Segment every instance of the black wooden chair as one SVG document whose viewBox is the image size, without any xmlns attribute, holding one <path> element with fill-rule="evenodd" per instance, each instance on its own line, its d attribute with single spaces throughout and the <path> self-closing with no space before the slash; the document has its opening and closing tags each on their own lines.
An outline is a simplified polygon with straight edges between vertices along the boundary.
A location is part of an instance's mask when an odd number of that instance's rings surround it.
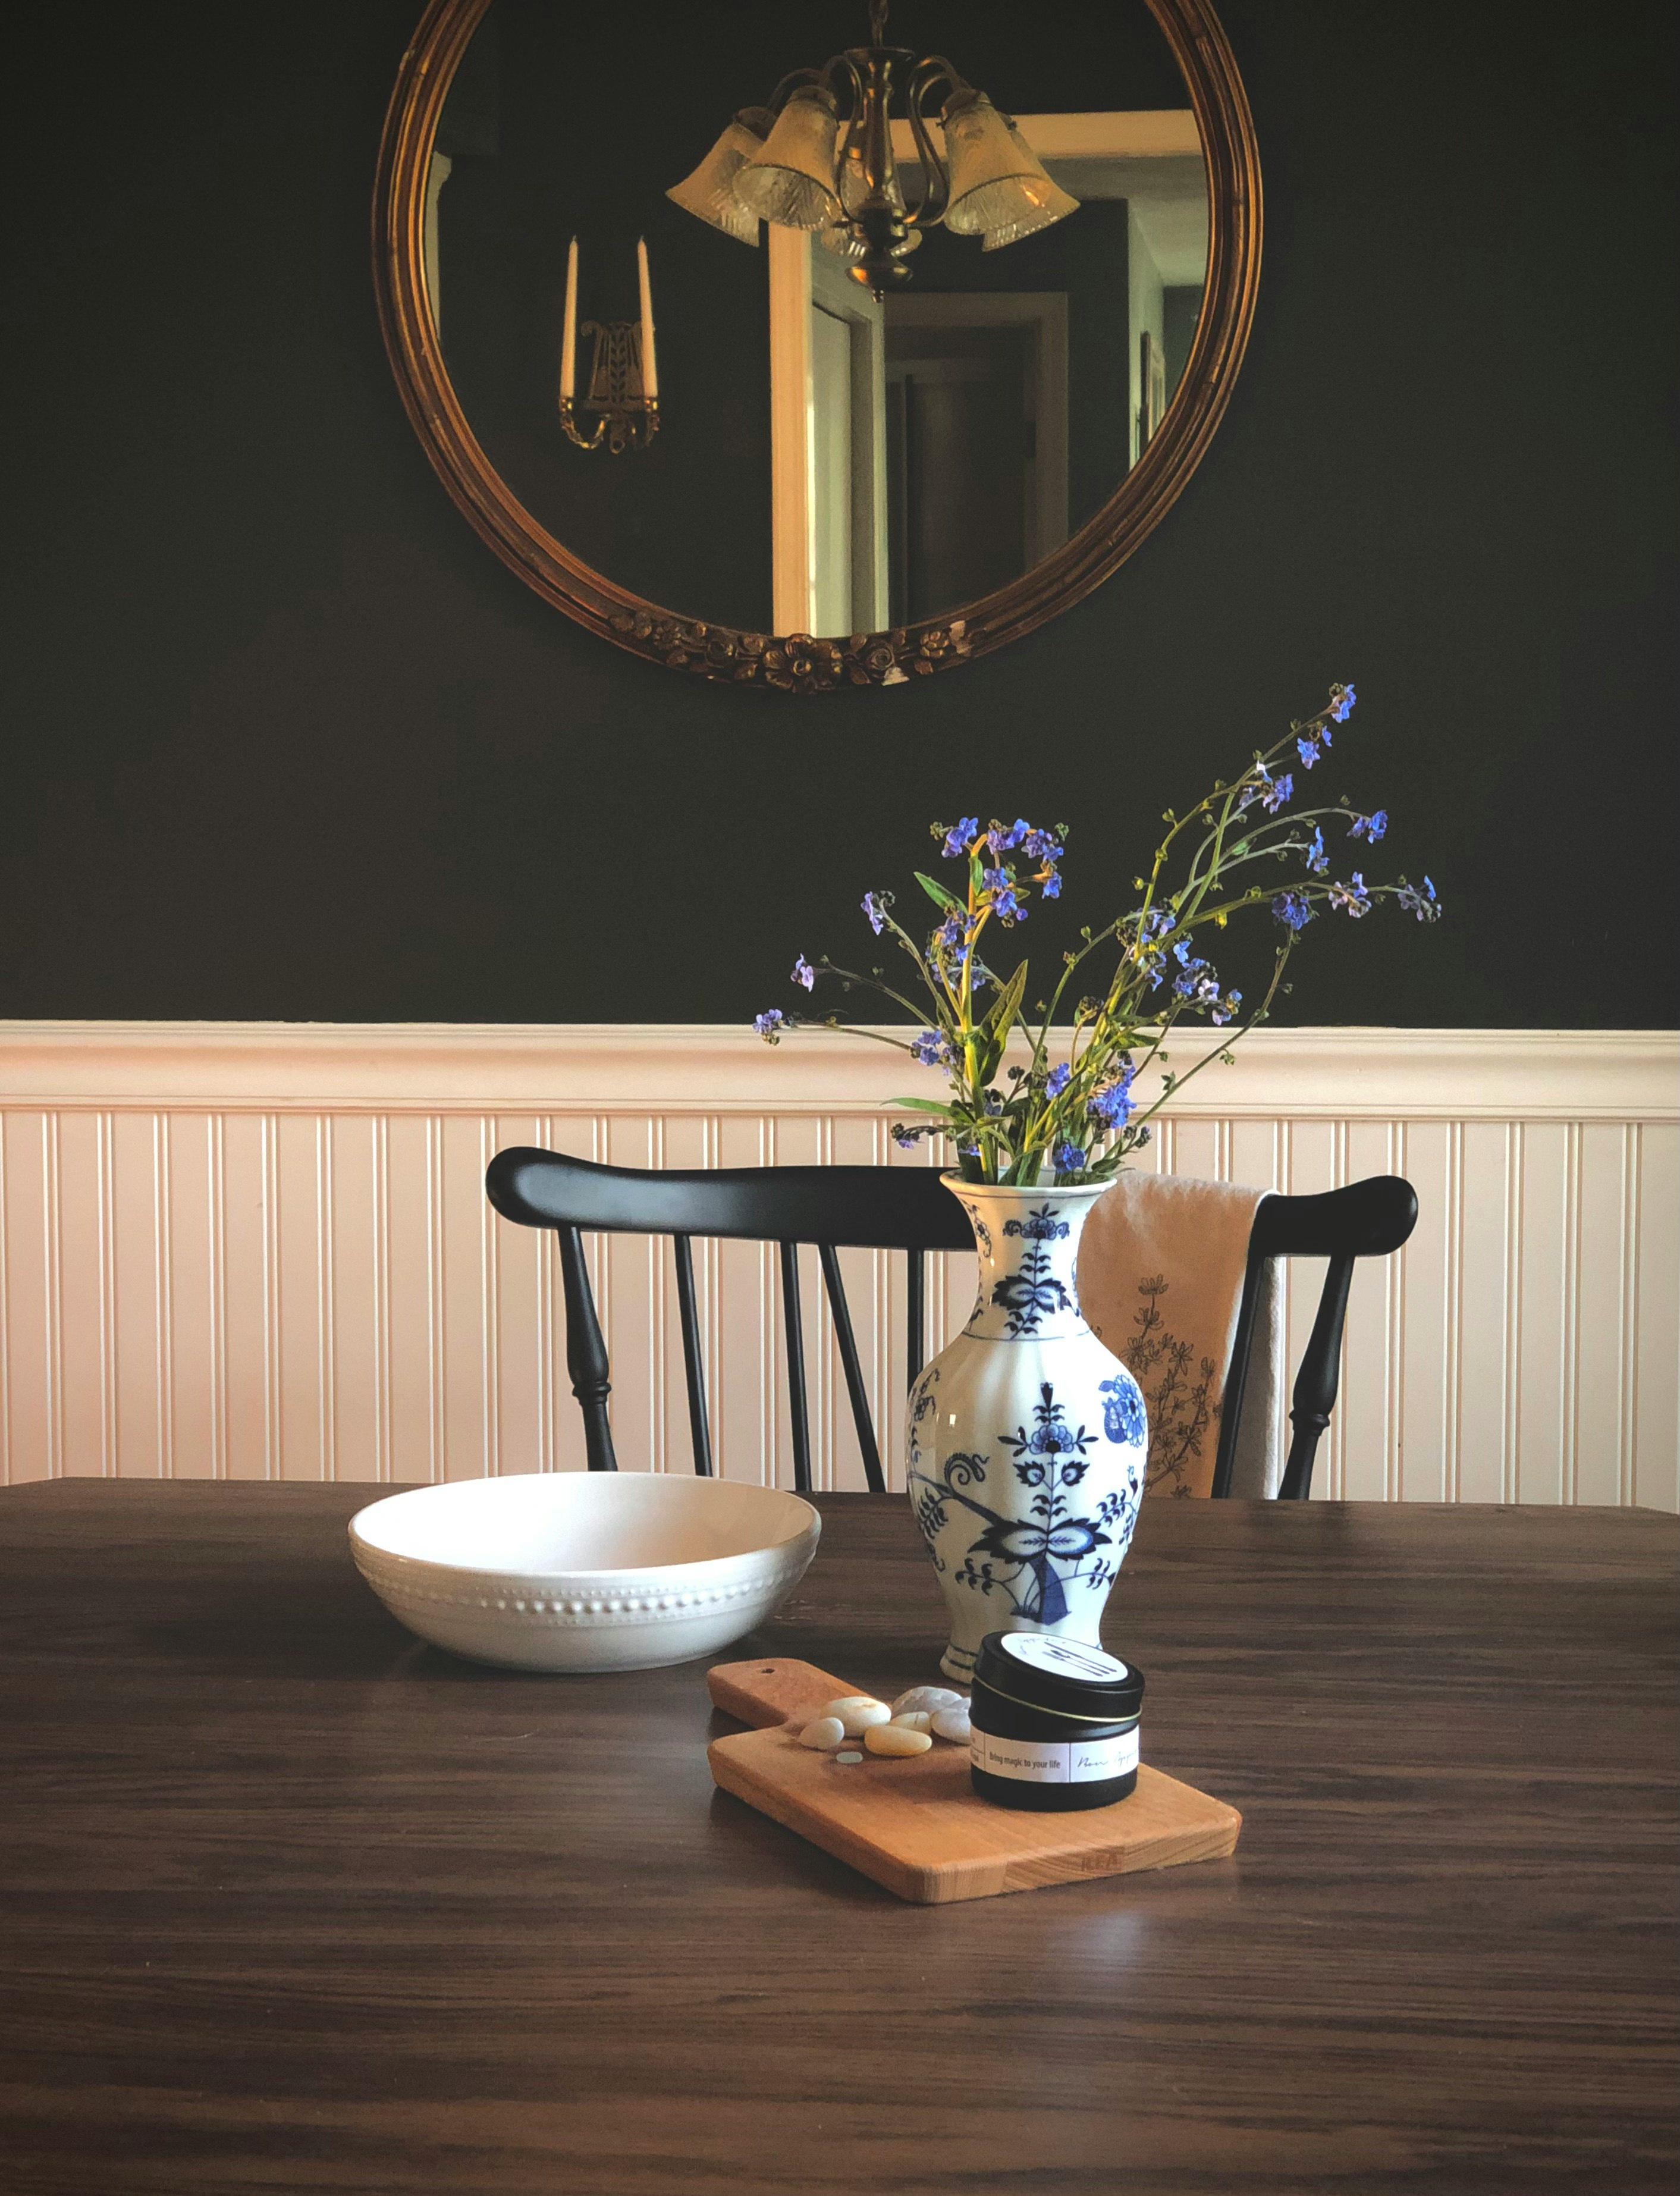
<svg viewBox="0 0 1680 2196">
<path fill-rule="evenodd" d="M 615 1168 L 528 1147 L 499 1152 L 487 1170 L 487 1195 L 505 1219 L 557 1232 L 567 1320 L 567 1366 L 583 1416 L 589 1469 L 617 1469 L 609 1418 L 609 1367 L 583 1250 L 584 1230 L 673 1236 L 695 1471 L 713 1472 L 690 1247 L 695 1235 L 778 1244 L 796 1488 L 811 1487 L 810 1432 L 798 1269 L 799 1245 L 817 1245 L 869 1488 L 881 1493 L 886 1484 L 836 1251 L 845 1246 L 906 1251 L 908 1368 L 912 1383 L 925 1361 L 925 1254 L 973 1248 L 967 1217 L 931 1169 L 839 1166 L 649 1170 Z M 1260 1268 L 1271 1257 L 1326 1256 L 1331 1262 L 1313 1332 L 1293 1391 L 1295 1432 L 1281 1495 L 1299 1500 L 1309 1494 L 1313 1458 L 1333 1406 L 1353 1261 L 1397 1249 L 1416 1225 L 1416 1193 L 1399 1177 L 1375 1177 L 1318 1197 L 1267 1197 L 1256 1211 L 1212 1492 L 1229 1494 L 1237 1422 L 1252 1343 Z"/>
<path fill-rule="evenodd" d="M 1416 1226 L 1419 1208 L 1413 1187 L 1400 1176 L 1379 1175 L 1317 1195 L 1266 1197 L 1256 1209 L 1229 1371 L 1225 1384 L 1220 1436 L 1211 1493 L 1217 1499 L 1230 1494 L 1237 1437 L 1250 1366 L 1261 1273 L 1269 1260 L 1292 1256 L 1322 1257 L 1330 1261 L 1313 1328 L 1293 1386 L 1290 1417 L 1293 1431 L 1278 1499 L 1306 1500 L 1310 1494 L 1313 1468 L 1319 1440 L 1328 1426 L 1338 1390 L 1342 1339 L 1354 1267 L 1358 1257 L 1390 1255 L 1406 1243 Z"/>
</svg>

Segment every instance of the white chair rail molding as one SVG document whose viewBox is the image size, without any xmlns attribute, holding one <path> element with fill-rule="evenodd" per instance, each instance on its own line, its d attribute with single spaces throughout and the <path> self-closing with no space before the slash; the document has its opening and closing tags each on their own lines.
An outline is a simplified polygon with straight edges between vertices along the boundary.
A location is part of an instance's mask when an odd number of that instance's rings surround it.
<svg viewBox="0 0 1680 2196">
<path fill-rule="evenodd" d="M 422 1482 L 583 1466 L 583 1432 L 564 1373 L 564 1320 L 551 1240 L 498 1221 L 483 1196 L 484 1167 L 499 1147 L 529 1143 L 636 1167 L 926 1162 L 892 1150 L 885 1104 L 905 1083 L 898 1057 L 854 1035 L 768 1052 L 750 1031 L 708 1026 L 329 1025 L 14 1021 L 0 1025 L 0 1479 L 79 1476 Z M 1341 1398 L 1319 1465 L 1321 1497 L 1680 1506 L 1676 1377 L 1680 1355 L 1680 1037 L 1671 1032 L 1325 1029 L 1256 1031 L 1228 1068 L 1210 1068 L 1175 1102 L 1143 1164 L 1300 1194 L 1391 1171 L 1416 1184 L 1422 1217 L 1401 1253 L 1360 1265 L 1348 1315 Z M 774 1245 L 695 1245 L 713 1448 L 725 1477 L 791 1484 Z M 590 1257 L 612 1365 L 614 1437 L 624 1467 L 687 1471 L 690 1453 L 675 1285 L 662 1239 L 593 1238 Z M 842 1266 L 890 1480 L 903 1485 L 904 1270 L 887 1253 L 842 1251 Z M 804 1271 L 816 1484 L 862 1486 L 861 1464 L 814 1255 Z M 931 1345 L 967 1315 L 973 1259 L 930 1262 Z M 1291 1359 L 1304 1344 L 1320 1276 L 1285 1264 Z"/>
</svg>

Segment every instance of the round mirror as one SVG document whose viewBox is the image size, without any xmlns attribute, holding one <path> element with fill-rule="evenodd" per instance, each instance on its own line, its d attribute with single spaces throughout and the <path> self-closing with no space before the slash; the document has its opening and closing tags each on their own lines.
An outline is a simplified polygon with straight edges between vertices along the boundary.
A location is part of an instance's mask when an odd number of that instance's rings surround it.
<svg viewBox="0 0 1680 2196">
<path fill-rule="evenodd" d="M 554 604 L 611 639 L 691 673 L 799 690 L 901 682 L 960 663 L 1031 628 L 1105 579 L 1161 518 L 1198 459 L 1228 396 L 1251 318 L 1260 239 L 1258 167 L 1246 103 L 1221 30 L 1202 0 L 1078 0 L 1036 20 L 1002 0 L 758 0 L 642 21 L 565 0 L 433 0 L 403 66 L 381 151 L 377 261 L 385 336 L 409 412 L 449 490 L 502 558 Z"/>
</svg>

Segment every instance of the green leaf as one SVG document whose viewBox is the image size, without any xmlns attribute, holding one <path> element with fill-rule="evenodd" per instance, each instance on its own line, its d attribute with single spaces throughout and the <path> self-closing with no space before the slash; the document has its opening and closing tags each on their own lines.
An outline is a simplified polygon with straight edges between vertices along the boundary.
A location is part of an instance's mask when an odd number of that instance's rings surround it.
<svg viewBox="0 0 1680 2196">
<path fill-rule="evenodd" d="M 999 1036 L 1006 1042 L 1009 1029 L 1019 1011 L 1028 974 L 1028 963 L 1023 960 L 1011 977 L 1002 985 L 997 1000 L 982 1026 L 989 1034 Z"/>
<path fill-rule="evenodd" d="M 961 913 L 966 913 L 963 903 L 937 881 L 919 871 L 914 872 L 916 881 L 937 907 Z"/>
<path fill-rule="evenodd" d="M 900 1096 L 887 1102 L 891 1104 L 944 1118 L 949 1116 L 951 1109 L 948 1104 L 915 1097 Z"/>
</svg>

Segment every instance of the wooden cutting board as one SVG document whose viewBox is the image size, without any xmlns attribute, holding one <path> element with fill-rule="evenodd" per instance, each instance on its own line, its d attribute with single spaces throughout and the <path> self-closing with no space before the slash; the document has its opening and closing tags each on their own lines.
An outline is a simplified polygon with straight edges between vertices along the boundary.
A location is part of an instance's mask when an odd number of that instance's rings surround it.
<svg viewBox="0 0 1680 2196">
<path fill-rule="evenodd" d="M 860 1690 L 801 1661 L 769 1659 L 716 1666 L 707 1674 L 714 1706 L 756 1728 L 713 1740 L 707 1751 L 715 1783 L 910 1902 L 939 1904 L 1222 1857 L 1233 1851 L 1242 1819 L 1235 1808 L 1142 1765 L 1134 1794 L 1112 1806 L 1085 1812 L 1043 1814 L 996 1807 L 972 1792 L 967 1748 L 936 1741 L 932 1752 L 904 1760 L 873 1756 L 850 1765 L 800 1745 L 797 1733 L 829 1701 Z"/>
</svg>

